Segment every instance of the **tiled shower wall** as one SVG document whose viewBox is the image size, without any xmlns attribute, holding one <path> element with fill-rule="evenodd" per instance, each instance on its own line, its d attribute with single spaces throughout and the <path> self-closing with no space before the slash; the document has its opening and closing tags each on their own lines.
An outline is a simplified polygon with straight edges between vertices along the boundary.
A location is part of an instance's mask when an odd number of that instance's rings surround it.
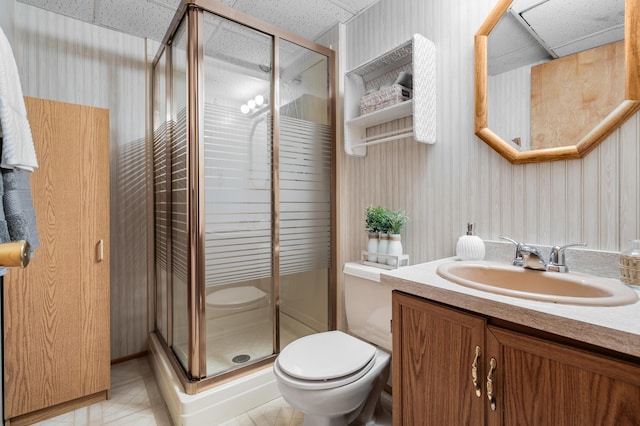
<svg viewBox="0 0 640 426">
<path fill-rule="evenodd" d="M 634 116 L 584 159 L 525 165 L 512 165 L 473 135 L 474 99 L 473 36 L 497 0 L 382 0 L 346 25 L 346 70 L 352 69 L 420 33 L 435 43 L 437 51 L 437 144 L 423 145 L 409 139 L 369 147 L 366 158 L 348 157 L 342 153 L 341 212 L 342 227 L 341 232 L 342 262 L 360 258 L 360 251 L 365 247 L 364 210 L 370 204 L 406 209 L 411 219 L 402 235 L 405 250 L 414 264 L 453 255 L 457 239 L 466 229 L 466 221 L 476 221 L 479 236 L 485 239 L 496 239 L 501 235 L 528 242 L 549 245 L 585 241 L 591 249 L 618 251 L 624 248 L 628 239 L 640 237 L 640 113 Z M 380 126 L 379 132 L 404 127 L 404 122 Z"/>
<path fill-rule="evenodd" d="M 109 108 L 110 115 L 111 285 L 111 358 L 115 359 L 145 351 L 147 339 L 147 269 L 145 157 L 145 40 L 62 16 L 20 3 L 15 3 L 15 37 L 14 50 L 25 96 Z"/>
</svg>

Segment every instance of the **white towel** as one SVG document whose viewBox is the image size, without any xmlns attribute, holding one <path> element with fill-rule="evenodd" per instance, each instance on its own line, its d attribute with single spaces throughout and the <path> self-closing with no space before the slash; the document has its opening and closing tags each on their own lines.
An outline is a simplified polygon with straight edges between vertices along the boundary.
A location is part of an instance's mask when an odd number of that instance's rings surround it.
<svg viewBox="0 0 640 426">
<path fill-rule="evenodd" d="M 4 33 L 0 27 L 0 125 L 2 129 L 2 152 L 0 158 L 0 167 L 12 169 L 14 168 L 32 172 L 38 165 L 30 127 L 27 118 L 25 105 L 16 63 L 10 44 Z"/>
</svg>

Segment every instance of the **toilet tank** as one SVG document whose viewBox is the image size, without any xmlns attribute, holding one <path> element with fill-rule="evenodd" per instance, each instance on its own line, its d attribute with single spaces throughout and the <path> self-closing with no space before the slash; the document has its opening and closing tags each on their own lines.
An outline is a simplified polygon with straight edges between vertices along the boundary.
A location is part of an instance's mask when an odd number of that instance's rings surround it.
<svg viewBox="0 0 640 426">
<path fill-rule="evenodd" d="M 344 264 L 344 286 L 345 308 L 348 332 L 379 347 L 391 353 L 392 345 L 391 325 L 392 309 L 391 288 L 381 286 L 380 281 L 380 275 L 381 269 L 352 262 Z"/>
</svg>

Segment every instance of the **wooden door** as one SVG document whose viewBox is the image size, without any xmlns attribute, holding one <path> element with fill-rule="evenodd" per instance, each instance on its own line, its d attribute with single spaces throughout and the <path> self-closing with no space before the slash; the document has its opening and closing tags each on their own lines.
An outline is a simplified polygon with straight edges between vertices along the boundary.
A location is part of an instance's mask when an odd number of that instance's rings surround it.
<svg viewBox="0 0 640 426">
<path fill-rule="evenodd" d="M 640 425 L 640 363 L 625 362 L 567 346 L 495 327 L 490 326 L 487 336 L 488 353 L 496 358 L 496 411 L 488 411 L 489 425 L 500 425 L 571 426 L 575 425 L 594 426 L 606 425 L 617 426 Z"/>
<path fill-rule="evenodd" d="M 109 273 L 109 110 L 31 98 L 25 98 L 40 167 L 30 177 L 41 246 L 25 270 L 10 270 L 4 281 L 4 323 L 5 343 L 4 386 L 5 420 L 54 406 L 59 412 L 106 397 L 110 386 Z"/>
<path fill-rule="evenodd" d="M 461 312 L 423 299 L 394 291 L 393 296 L 393 422 L 394 426 L 407 425 L 413 426 L 428 425 L 482 425 L 484 421 L 485 390 L 478 396 L 472 380 L 472 366 L 474 362 L 476 345 L 481 349 L 478 358 L 478 382 L 481 386 L 484 371 L 480 366 L 484 365 L 485 322 L 483 318 Z"/>
</svg>

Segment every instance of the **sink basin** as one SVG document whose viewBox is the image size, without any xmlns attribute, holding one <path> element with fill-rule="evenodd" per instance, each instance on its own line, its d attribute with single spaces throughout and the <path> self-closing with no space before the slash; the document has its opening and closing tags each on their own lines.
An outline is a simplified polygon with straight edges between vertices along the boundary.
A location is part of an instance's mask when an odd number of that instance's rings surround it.
<svg viewBox="0 0 640 426">
<path fill-rule="evenodd" d="M 564 273 L 537 271 L 500 263 L 481 261 L 455 261 L 441 264 L 436 271 L 439 276 L 462 286 L 493 293 L 521 298 L 563 304 L 598 306 L 617 306 L 635 303 L 638 299 L 637 293 L 619 281 L 574 272 Z"/>
</svg>

